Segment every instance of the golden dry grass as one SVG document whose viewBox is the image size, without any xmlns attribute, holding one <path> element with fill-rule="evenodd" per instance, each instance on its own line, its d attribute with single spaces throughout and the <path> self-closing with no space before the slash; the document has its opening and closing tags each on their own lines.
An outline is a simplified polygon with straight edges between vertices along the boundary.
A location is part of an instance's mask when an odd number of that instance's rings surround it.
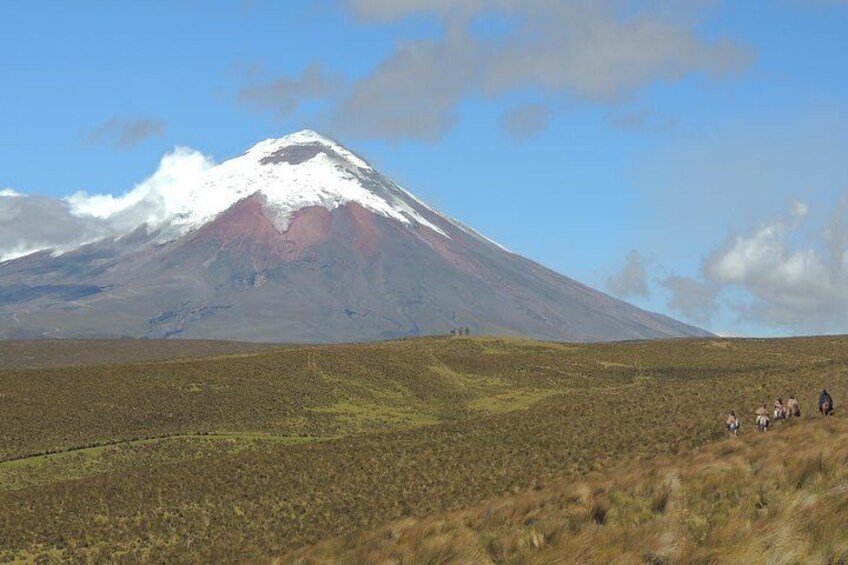
<svg viewBox="0 0 848 565">
<path fill-rule="evenodd" d="M 658 460 L 646 465 L 629 465 L 608 474 L 593 474 L 576 481 L 557 481 L 511 496 L 492 499 L 459 512 L 393 522 L 371 530 L 337 538 L 280 558 L 275 562 L 314 565 L 342 563 L 408 564 L 443 563 L 485 564 L 506 563 L 654 564 L 665 563 L 789 564 L 798 563 L 842 564 L 848 561 L 848 419 L 819 417 L 781 427 L 767 434 L 751 433 L 711 444 L 687 454 Z"/>
</svg>

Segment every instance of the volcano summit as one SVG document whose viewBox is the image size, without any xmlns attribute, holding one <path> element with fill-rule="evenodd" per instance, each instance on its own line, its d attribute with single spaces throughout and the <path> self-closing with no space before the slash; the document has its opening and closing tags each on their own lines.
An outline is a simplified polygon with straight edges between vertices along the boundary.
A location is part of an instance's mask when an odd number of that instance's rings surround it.
<svg viewBox="0 0 848 565">
<path fill-rule="evenodd" d="M 432 209 L 339 144 L 309 130 L 262 142 L 241 156 L 204 170 L 198 179 L 163 190 L 99 202 L 100 208 L 80 213 L 124 215 L 153 200 L 165 214 L 126 224 L 125 230 L 70 249 L 43 250 L 0 264 L 0 338 L 76 337 L 177 337 L 279 342 L 328 342 L 357 341 L 444 333 L 454 326 L 468 326 L 477 334 L 516 335 L 552 340 L 589 341 L 703 336 L 709 333 L 657 314 L 646 312 L 560 275 L 507 250 L 464 225 Z"/>
</svg>

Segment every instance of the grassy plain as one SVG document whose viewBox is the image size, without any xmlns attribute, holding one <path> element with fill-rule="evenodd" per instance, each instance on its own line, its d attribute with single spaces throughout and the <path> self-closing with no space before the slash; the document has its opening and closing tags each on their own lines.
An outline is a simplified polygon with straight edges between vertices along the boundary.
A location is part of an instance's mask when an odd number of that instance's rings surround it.
<svg viewBox="0 0 848 565">
<path fill-rule="evenodd" d="M 390 527 L 410 533 L 395 545 L 404 552 L 387 562 L 461 562 L 473 553 L 482 562 L 552 561 L 558 555 L 582 555 L 572 544 L 596 531 L 613 541 L 616 522 L 652 525 L 664 533 L 676 513 L 644 510 L 667 475 L 652 460 L 671 460 L 687 500 L 723 496 L 699 488 L 697 463 L 707 456 L 691 450 L 723 438 L 723 415 L 732 408 L 742 415 L 749 432 L 735 446 L 725 459 L 742 469 L 768 451 L 750 431 L 755 406 L 795 392 L 805 410 L 805 421 L 776 429 L 766 441 L 801 441 L 818 391 L 826 385 L 838 400 L 848 397 L 848 337 L 784 340 L 709 340 L 573 345 L 476 338 L 406 340 L 376 344 L 278 348 L 213 353 L 214 357 L 97 364 L 95 356 L 58 369 L 0 370 L 0 561 L 185 562 L 262 562 L 325 540 L 332 540 L 297 556 L 318 561 L 389 550 L 374 543 L 375 527 L 398 520 Z M 549 512 L 542 542 L 520 527 L 522 509 L 490 522 L 474 524 L 496 496 L 523 509 L 547 499 L 564 501 L 577 478 L 591 493 Z M 716 563 L 678 528 L 673 551 L 651 546 L 648 533 L 631 531 L 633 561 L 673 562 L 685 555 Z M 410 540 L 431 528 L 431 517 L 451 525 L 438 535 L 433 554 L 416 552 Z M 604 509 L 604 519 L 572 524 L 556 512 L 578 512 Z M 734 501 L 744 505 L 747 489 L 762 476 L 741 474 Z M 765 491 L 773 500 L 784 491 L 777 474 Z M 819 472 L 832 488 L 844 488 L 844 477 Z M 846 439 L 840 413 L 832 425 L 832 437 Z M 813 422 L 810 434 L 831 434 L 825 423 Z M 811 442 L 800 457 L 806 461 L 818 444 Z M 526 533 L 533 551 L 521 545 Z M 685 508 L 678 497 L 670 508 Z"/>
<path fill-rule="evenodd" d="M 28 340 L 8 341 L 0 343 L 0 369 L 11 370 L 99 365 L 119 363 L 145 362 L 191 358 L 206 358 L 218 356 L 235 355 L 264 351 L 281 347 L 264 344 L 195 340 L 148 340 L 126 339 L 98 340 L 57 340 Z"/>
</svg>

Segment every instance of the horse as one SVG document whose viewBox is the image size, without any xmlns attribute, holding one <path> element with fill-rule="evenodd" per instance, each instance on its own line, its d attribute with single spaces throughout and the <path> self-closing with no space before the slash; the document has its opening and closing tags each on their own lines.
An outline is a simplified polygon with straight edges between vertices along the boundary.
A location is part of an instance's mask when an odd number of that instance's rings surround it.
<svg viewBox="0 0 848 565">
<path fill-rule="evenodd" d="M 728 430 L 736 436 L 739 436 L 741 431 L 741 425 L 738 420 L 732 424 L 729 424 L 726 426 Z"/>
<path fill-rule="evenodd" d="M 787 409 L 783 406 L 775 407 L 774 414 L 774 419 L 776 420 L 787 419 L 788 413 Z"/>
<path fill-rule="evenodd" d="M 757 428 L 760 432 L 766 432 L 770 427 L 770 421 L 767 415 L 759 415 L 756 420 L 756 424 Z"/>
<path fill-rule="evenodd" d="M 834 411 L 831 400 L 826 398 L 819 408 L 819 410 L 823 415 L 828 416 L 833 415 Z"/>
</svg>

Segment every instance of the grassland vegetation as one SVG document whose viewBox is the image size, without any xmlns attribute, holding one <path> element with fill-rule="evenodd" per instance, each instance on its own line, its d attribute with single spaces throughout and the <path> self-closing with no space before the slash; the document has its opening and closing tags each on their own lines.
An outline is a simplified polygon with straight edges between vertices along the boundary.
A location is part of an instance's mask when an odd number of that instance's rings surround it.
<svg viewBox="0 0 848 565">
<path fill-rule="evenodd" d="M 108 364 L 150 362 L 179 359 L 202 358 L 247 354 L 282 348 L 278 345 L 202 340 L 157 340 L 133 339 L 89 340 L 57 339 L 55 340 L 30 340 L 4 341 L 0 347 L 0 369 L 9 370 L 79 366 L 91 366 Z"/>
<path fill-rule="evenodd" d="M 742 416 L 745 442 L 751 440 L 754 407 L 796 393 L 809 419 L 820 389 L 825 386 L 839 399 L 848 397 L 848 338 L 827 338 L 786 340 L 689 340 L 666 342 L 570 345 L 476 338 L 404 340 L 377 344 L 287 348 L 195 359 L 0 372 L 0 507 L 0 558 L 86 561 L 239 562 L 268 560 L 298 548 L 395 520 L 414 519 L 466 509 L 498 496 L 520 494 L 557 481 L 576 479 L 666 457 L 683 456 L 724 436 L 724 415 L 733 408 Z M 592 523 L 600 527 L 615 515 L 599 502 Z M 496 563 L 512 560 L 509 548 L 480 555 Z M 795 428 L 788 423 L 765 435 Z M 335 552 L 362 550 L 337 546 Z"/>
<path fill-rule="evenodd" d="M 514 495 L 495 498 L 457 512 L 437 514 L 420 519 L 406 518 L 376 528 L 340 537 L 280 557 L 274 562 L 307 565 L 346 563 L 566 563 L 584 564 L 723 563 L 810 563 L 833 564 L 848 562 L 848 419 L 821 419 L 794 422 L 777 433 L 753 434 L 711 443 L 690 453 L 622 467 L 607 473 L 592 473 L 576 481 L 554 481 Z"/>
</svg>

